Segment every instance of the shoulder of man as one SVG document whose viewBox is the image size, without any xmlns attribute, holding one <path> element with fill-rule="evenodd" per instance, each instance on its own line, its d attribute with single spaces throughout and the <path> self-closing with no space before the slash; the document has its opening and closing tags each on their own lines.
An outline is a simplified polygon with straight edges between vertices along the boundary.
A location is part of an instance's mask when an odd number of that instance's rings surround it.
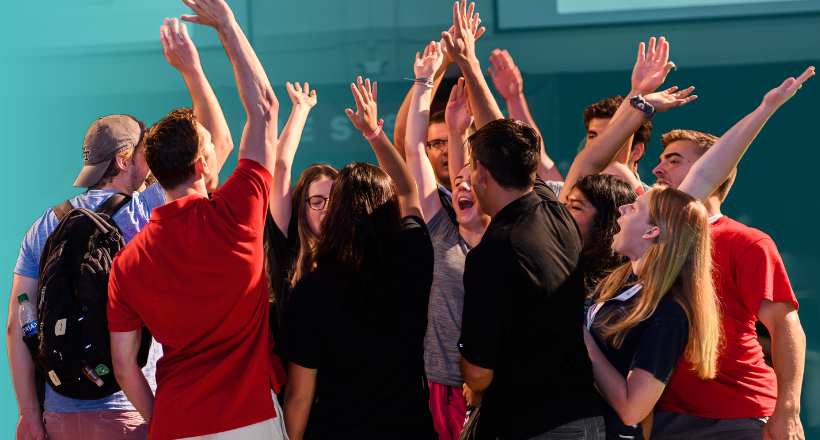
<svg viewBox="0 0 820 440">
<path fill-rule="evenodd" d="M 716 246 L 723 246 L 729 243 L 734 247 L 741 247 L 746 248 L 757 244 L 765 240 L 772 241 L 769 235 L 759 230 L 746 225 L 728 217 L 724 216 L 723 218 L 719 219 L 712 225 L 710 229 Z"/>
</svg>

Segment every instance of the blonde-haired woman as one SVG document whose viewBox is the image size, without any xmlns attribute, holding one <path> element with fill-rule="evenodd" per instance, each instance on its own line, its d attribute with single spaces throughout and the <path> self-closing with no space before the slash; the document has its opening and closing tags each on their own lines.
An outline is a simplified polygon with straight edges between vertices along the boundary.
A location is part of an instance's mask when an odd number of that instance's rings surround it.
<svg viewBox="0 0 820 440">
<path fill-rule="evenodd" d="M 596 386 L 602 395 L 607 439 L 644 438 L 641 422 L 649 416 L 681 356 L 685 356 L 699 377 L 706 379 L 715 377 L 721 339 L 720 310 L 711 275 L 711 253 L 707 211 L 702 203 L 728 176 L 771 114 L 791 97 L 805 80 L 815 73 L 810 67 L 799 79 L 790 78 L 766 95 L 760 108 L 739 122 L 696 162 L 678 189 L 657 186 L 637 199 L 635 203 L 620 207 L 619 231 L 614 237 L 612 250 L 629 258 L 630 262 L 616 270 L 600 284 L 593 297 L 593 303 L 587 313 L 585 339 L 593 367 Z M 597 141 L 623 144 L 620 132 L 626 132 L 654 111 L 634 99 L 623 108 Z"/>
</svg>

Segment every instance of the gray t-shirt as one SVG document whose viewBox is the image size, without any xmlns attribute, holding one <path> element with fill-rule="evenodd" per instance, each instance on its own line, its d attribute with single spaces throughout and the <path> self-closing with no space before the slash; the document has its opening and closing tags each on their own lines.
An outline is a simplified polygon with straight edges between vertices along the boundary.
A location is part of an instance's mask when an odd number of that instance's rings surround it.
<svg viewBox="0 0 820 440">
<path fill-rule="evenodd" d="M 129 243 L 134 237 L 149 221 L 153 208 L 164 205 L 166 200 L 166 194 L 159 184 L 154 184 L 141 193 L 134 193 L 131 201 L 111 217 L 121 230 L 125 242 Z M 48 236 L 55 230 L 59 222 L 51 207 L 30 227 L 22 242 L 14 272 L 19 275 L 34 279 L 38 279 L 40 258 Z M 58 394 L 48 385 L 46 389 L 45 410 L 51 412 L 74 412 L 112 410 L 135 411 L 133 406 L 122 391 L 105 398 L 97 400 L 81 400 L 68 398 Z M 90 190 L 70 200 L 73 207 L 83 207 L 94 210 L 118 190 Z M 152 390 L 156 391 L 156 362 L 162 355 L 162 345 L 153 340 L 147 364 L 142 370 Z"/>
<path fill-rule="evenodd" d="M 440 384 L 461 387 L 463 382 L 460 372 L 460 355 L 457 345 L 461 332 L 461 323 L 464 298 L 463 275 L 467 253 L 473 248 L 461 236 L 458 229 L 450 220 L 445 210 L 441 209 L 427 224 L 434 250 L 435 264 L 428 313 L 428 323 L 424 344 L 425 350 L 424 354 L 425 368 L 430 381 Z"/>
</svg>

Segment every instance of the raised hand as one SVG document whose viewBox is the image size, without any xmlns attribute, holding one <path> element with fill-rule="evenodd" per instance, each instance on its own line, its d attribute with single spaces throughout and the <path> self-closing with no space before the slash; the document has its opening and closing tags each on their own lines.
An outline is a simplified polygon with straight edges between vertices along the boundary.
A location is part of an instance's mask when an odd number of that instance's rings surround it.
<svg viewBox="0 0 820 440">
<path fill-rule="evenodd" d="M 811 65 L 797 79 L 793 78 L 788 78 L 778 87 L 768 92 L 763 99 L 763 105 L 769 107 L 770 111 L 774 111 L 796 94 L 797 90 L 801 88 L 803 83 L 809 78 L 815 75 L 815 68 Z"/>
<path fill-rule="evenodd" d="M 234 22 L 234 15 L 230 8 L 224 0 L 182 0 L 180 1 L 194 11 L 197 15 L 183 15 L 179 18 L 183 21 L 209 26 L 219 30 L 224 28 Z"/>
<path fill-rule="evenodd" d="M 656 112 L 662 112 L 674 107 L 682 106 L 698 98 L 698 95 L 689 95 L 694 89 L 694 85 L 688 88 L 683 90 L 677 91 L 677 87 L 672 87 L 664 91 L 653 93 L 643 96 L 645 100 L 655 108 Z"/>
<path fill-rule="evenodd" d="M 349 108 L 345 110 L 346 114 L 357 129 L 368 135 L 375 132 L 378 127 L 377 102 L 377 82 L 372 83 L 372 87 L 369 79 L 363 82 L 360 75 L 357 79 L 357 84 L 351 84 L 351 88 L 356 104 L 356 110 L 355 112 Z"/>
<path fill-rule="evenodd" d="M 477 40 L 485 33 L 486 29 L 485 27 L 480 27 L 481 20 L 478 13 L 474 13 L 470 19 L 470 28 L 474 30 L 474 40 Z M 444 65 L 448 65 L 454 61 L 449 55 L 447 51 L 446 45 L 443 38 L 439 43 L 441 49 L 444 56 Z M 454 37 L 455 26 L 451 26 L 447 33 Z"/>
<path fill-rule="evenodd" d="M 468 91 L 464 86 L 464 78 L 459 78 L 457 84 L 452 88 L 449 100 L 446 107 L 445 116 L 445 121 L 449 132 L 464 134 L 473 122 L 473 118 L 470 106 Z"/>
<path fill-rule="evenodd" d="M 417 52 L 414 67 L 416 78 L 432 78 L 435 73 L 443 63 L 443 55 L 440 47 L 438 43 L 432 40 L 430 44 L 425 47 L 423 55 Z"/>
<path fill-rule="evenodd" d="M 655 36 L 649 39 L 648 49 L 642 41 L 639 45 L 639 48 L 637 60 L 632 72 L 632 90 L 633 94 L 650 94 L 663 84 L 669 71 L 676 66 L 674 63 L 669 61 L 669 44 L 664 37 L 660 37 L 657 41 L 657 46 Z"/>
<path fill-rule="evenodd" d="M 300 106 L 304 106 L 309 109 L 315 106 L 317 102 L 316 92 L 309 89 L 309 85 L 306 81 L 303 88 L 298 82 L 292 84 L 288 81 L 286 84 L 286 88 L 294 107 Z"/>
<path fill-rule="evenodd" d="M 479 32 L 478 25 L 480 21 L 477 14 L 473 15 L 475 4 L 470 2 L 468 11 L 466 0 L 461 0 L 461 5 L 457 2 L 454 4 L 453 13 L 454 22 L 452 32 L 443 32 L 442 37 L 448 57 L 460 65 L 469 61 L 475 59 L 475 46 L 476 34 L 481 35 L 483 31 Z"/>
<path fill-rule="evenodd" d="M 194 73 L 201 69 L 199 54 L 193 42 L 189 36 L 186 25 L 179 22 L 175 17 L 170 19 L 165 18 L 164 23 L 160 29 L 160 36 L 164 55 L 169 64 L 184 74 Z"/>
<path fill-rule="evenodd" d="M 489 59 L 492 68 L 488 68 L 487 71 L 496 89 L 505 101 L 507 101 L 518 96 L 523 93 L 523 80 L 520 71 L 513 61 L 507 50 L 495 49 Z"/>
</svg>

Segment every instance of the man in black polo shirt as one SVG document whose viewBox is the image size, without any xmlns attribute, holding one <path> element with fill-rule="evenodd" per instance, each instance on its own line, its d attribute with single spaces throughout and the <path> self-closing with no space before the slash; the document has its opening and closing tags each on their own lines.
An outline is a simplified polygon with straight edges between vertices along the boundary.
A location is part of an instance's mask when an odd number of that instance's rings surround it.
<svg viewBox="0 0 820 440">
<path fill-rule="evenodd" d="M 513 119 L 499 119 L 488 123 L 469 138 L 473 189 L 482 208 L 493 218 L 480 243 L 467 255 L 464 276 L 465 298 L 459 347 L 466 394 L 473 406 L 481 405 L 478 437 L 505 440 L 555 438 L 556 434 L 586 433 L 584 437 L 567 438 L 604 439 L 603 421 L 594 386 L 592 368 L 583 340 L 583 268 L 580 263 L 583 245 L 579 231 L 570 213 L 536 174 L 539 163 L 540 140 L 533 128 Z"/>
</svg>

